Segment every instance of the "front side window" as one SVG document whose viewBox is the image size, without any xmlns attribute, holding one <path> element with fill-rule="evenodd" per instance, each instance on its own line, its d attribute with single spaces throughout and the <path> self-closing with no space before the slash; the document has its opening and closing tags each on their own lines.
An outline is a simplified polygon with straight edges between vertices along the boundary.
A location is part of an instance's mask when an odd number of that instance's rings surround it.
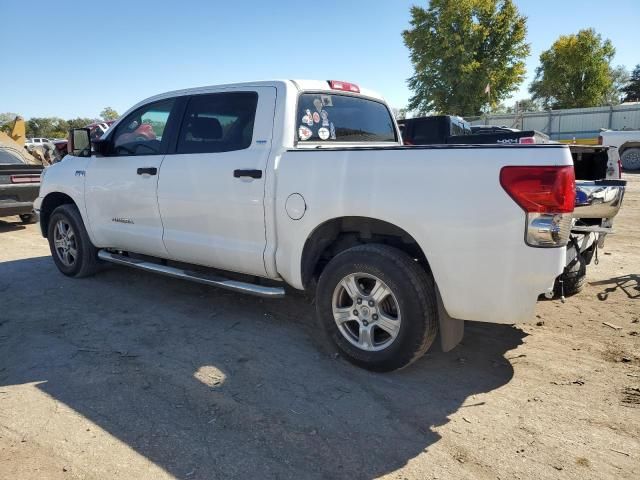
<svg viewBox="0 0 640 480">
<path fill-rule="evenodd" d="M 112 137 L 114 155 L 141 155 L 158 154 L 164 151 L 166 139 L 163 143 L 163 137 L 175 99 L 168 99 L 142 107 L 125 118 L 116 128 Z"/>
<path fill-rule="evenodd" d="M 397 142 L 396 132 L 391 114 L 387 107 L 382 103 L 364 98 L 345 95 L 316 93 L 306 93 L 300 95 L 297 114 L 296 137 L 299 142 L 314 142 L 318 143 L 333 142 Z"/>
<path fill-rule="evenodd" d="M 254 92 L 228 92 L 193 96 L 189 101 L 180 130 L 177 148 L 177 154 L 224 152 L 246 149 L 251 145 L 258 98 L 258 94 Z"/>
</svg>

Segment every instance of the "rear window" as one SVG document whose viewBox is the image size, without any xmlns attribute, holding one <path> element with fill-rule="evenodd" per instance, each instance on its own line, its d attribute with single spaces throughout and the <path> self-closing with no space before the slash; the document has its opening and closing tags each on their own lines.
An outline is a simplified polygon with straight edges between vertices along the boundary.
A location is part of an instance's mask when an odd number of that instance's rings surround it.
<svg viewBox="0 0 640 480">
<path fill-rule="evenodd" d="M 352 96 L 320 93 L 315 94 L 306 93 L 299 96 L 296 135 L 297 141 L 304 142 L 329 143 L 334 142 L 397 142 L 396 133 L 393 120 L 387 107 L 382 103 L 372 100 Z"/>
<path fill-rule="evenodd" d="M 5 149 L 0 149 L 0 164 L 20 164 L 25 163 L 18 154 Z"/>
</svg>

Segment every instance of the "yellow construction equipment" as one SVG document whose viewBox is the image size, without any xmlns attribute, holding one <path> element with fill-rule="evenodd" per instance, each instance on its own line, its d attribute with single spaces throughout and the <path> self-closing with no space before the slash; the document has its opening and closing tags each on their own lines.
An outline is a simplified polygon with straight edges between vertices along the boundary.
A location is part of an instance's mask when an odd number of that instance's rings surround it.
<svg viewBox="0 0 640 480">
<path fill-rule="evenodd" d="M 39 161 L 35 158 L 24 148 L 26 137 L 25 121 L 18 115 L 15 119 L 10 135 L 0 131 L 0 146 L 6 147 L 10 148 L 20 155 L 24 159 L 26 163 L 33 164 L 42 164 L 42 161 Z"/>
</svg>

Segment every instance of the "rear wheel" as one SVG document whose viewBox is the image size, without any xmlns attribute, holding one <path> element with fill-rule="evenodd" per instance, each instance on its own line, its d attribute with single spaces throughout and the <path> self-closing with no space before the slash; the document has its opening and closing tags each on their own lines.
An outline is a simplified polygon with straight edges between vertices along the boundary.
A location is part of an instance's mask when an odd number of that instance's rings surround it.
<svg viewBox="0 0 640 480">
<path fill-rule="evenodd" d="M 422 356 L 432 344 L 437 331 L 437 306 L 433 279 L 419 264 L 402 251 L 385 245 L 369 244 L 351 248 L 334 257 L 324 269 L 318 283 L 316 301 L 318 318 L 325 331 L 348 360 L 357 365 L 373 371 L 390 371 L 405 367 Z"/>
<path fill-rule="evenodd" d="M 58 207 L 53 211 L 49 220 L 48 231 L 48 239 L 53 260 L 60 271 L 67 276 L 78 277 L 84 277 L 94 274 L 98 268 L 97 249 L 90 241 L 80 214 L 75 205 L 67 204 Z"/>
<path fill-rule="evenodd" d="M 640 148 L 628 148 L 622 153 L 621 158 L 621 162 L 624 169 L 631 171 L 640 170 Z"/>
</svg>

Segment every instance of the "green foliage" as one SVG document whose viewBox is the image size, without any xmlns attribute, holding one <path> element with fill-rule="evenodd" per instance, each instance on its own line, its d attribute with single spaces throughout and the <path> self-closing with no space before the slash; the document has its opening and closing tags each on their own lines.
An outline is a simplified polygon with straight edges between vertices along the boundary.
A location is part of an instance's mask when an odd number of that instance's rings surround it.
<svg viewBox="0 0 640 480">
<path fill-rule="evenodd" d="M 115 120 L 119 117 L 119 115 L 116 110 L 110 107 L 106 107 L 101 111 L 100 116 L 104 121 Z"/>
<path fill-rule="evenodd" d="M 4 112 L 0 114 L 0 131 L 9 134 L 13 127 L 14 121 L 18 114 L 10 112 Z"/>
<path fill-rule="evenodd" d="M 95 121 L 94 119 L 86 118 L 79 118 L 68 120 L 55 117 L 35 117 L 29 119 L 26 123 L 26 137 L 33 137 L 58 138 L 66 138 L 69 130 L 73 128 L 83 128 Z"/>
<path fill-rule="evenodd" d="M 67 120 L 67 131 L 71 129 L 88 127 L 87 126 L 96 121 L 96 119 L 89 118 L 85 118 L 77 117 L 79 118 L 71 119 Z"/>
<path fill-rule="evenodd" d="M 536 112 L 542 110 L 542 106 L 535 100 L 531 98 L 526 98 L 517 102 L 517 110 L 519 113 L 526 112 Z"/>
<path fill-rule="evenodd" d="M 416 6 L 411 8 L 411 28 L 403 32 L 404 41 L 410 52 L 410 57 L 414 67 L 414 74 L 407 82 L 414 94 L 410 100 L 408 108 L 422 114 L 433 111 L 464 116 L 479 115 L 489 98 L 484 89 L 489 83 L 491 104 L 496 105 L 509 96 L 524 79 L 525 69 L 524 59 L 528 56 L 530 49 L 526 41 L 526 18 L 520 14 L 511 0 L 432 0 L 427 9 Z"/>
<path fill-rule="evenodd" d="M 624 95 L 623 102 L 635 102 L 640 101 L 640 64 L 636 65 L 626 86 L 624 86 L 621 90 Z"/>
<path fill-rule="evenodd" d="M 399 108 L 401 109 L 395 108 L 391 108 L 392 113 L 394 116 L 396 120 L 406 119 L 407 117 L 408 110 L 405 108 Z"/>
<path fill-rule="evenodd" d="M 617 105 L 623 100 L 624 94 L 623 90 L 629 82 L 629 73 L 624 66 L 617 66 L 611 70 L 612 83 L 611 87 L 605 96 L 605 105 Z"/>
<path fill-rule="evenodd" d="M 544 107 L 560 109 L 565 108 L 579 108 L 600 106 L 607 103 L 615 89 L 614 82 L 614 71 L 610 63 L 616 51 L 609 39 L 605 40 L 592 29 L 584 29 L 575 34 L 560 36 L 549 50 L 544 51 L 540 56 L 540 65 L 536 70 L 536 76 L 530 87 L 533 99 L 541 101 Z"/>
</svg>

